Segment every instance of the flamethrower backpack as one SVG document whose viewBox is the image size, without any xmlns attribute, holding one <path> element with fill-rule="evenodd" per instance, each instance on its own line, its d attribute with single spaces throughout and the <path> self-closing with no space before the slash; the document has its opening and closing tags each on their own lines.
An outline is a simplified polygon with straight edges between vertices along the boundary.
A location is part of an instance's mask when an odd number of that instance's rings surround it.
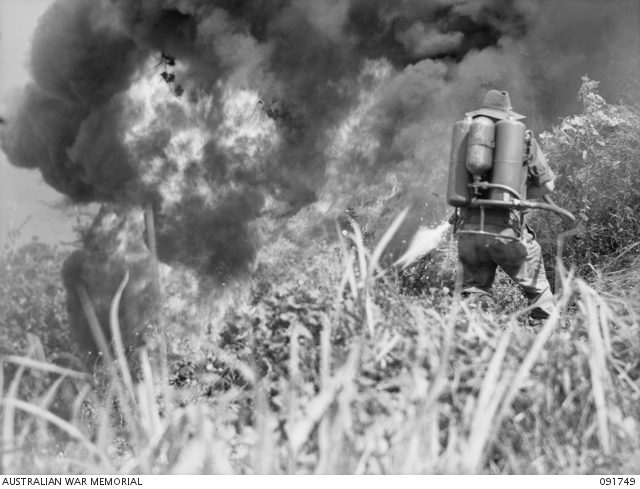
<svg viewBox="0 0 640 489">
<path fill-rule="evenodd" d="M 491 118 L 482 116 L 468 117 L 454 124 L 451 151 L 447 192 L 447 202 L 456 208 L 454 220 L 454 234 L 480 234 L 518 240 L 521 236 L 524 219 L 520 219 L 520 227 L 515 238 L 490 232 L 485 230 L 485 209 L 492 208 L 517 210 L 522 212 L 526 209 L 541 209 L 554 212 L 575 222 L 575 217 L 569 212 L 557 206 L 546 196 L 547 203 L 526 200 L 527 163 L 532 157 L 533 135 L 522 122 L 511 117 L 495 121 Z M 480 212 L 480 223 L 479 230 L 471 230 L 459 229 L 464 220 L 460 213 L 460 208 L 478 208 Z"/>
</svg>

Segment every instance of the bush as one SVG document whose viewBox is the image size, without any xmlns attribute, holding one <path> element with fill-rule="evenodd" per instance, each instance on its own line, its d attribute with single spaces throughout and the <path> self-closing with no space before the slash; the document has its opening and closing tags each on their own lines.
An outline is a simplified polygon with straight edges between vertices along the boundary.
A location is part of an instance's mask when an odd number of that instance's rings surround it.
<svg viewBox="0 0 640 489">
<path fill-rule="evenodd" d="M 581 114 L 566 117 L 549 131 L 540 135 L 551 166 L 557 176 L 554 197 L 556 203 L 572 212 L 578 218 L 575 226 L 547 213 L 538 213 L 533 219 L 535 228 L 541 230 L 541 240 L 548 265 L 554 263 L 555 241 L 559 229 L 565 232 L 566 240 L 563 257 L 570 263 L 576 265 L 580 273 L 585 273 L 594 265 L 599 265 L 607 258 L 636 243 L 640 235 L 640 166 L 636 160 L 640 151 L 640 111 L 638 107 L 608 104 L 598 93 L 598 83 L 584 75 L 578 97 L 582 101 L 584 108 Z"/>
<path fill-rule="evenodd" d="M 66 318 L 65 293 L 60 278 L 60 270 L 66 253 L 50 245 L 35 240 L 17 249 L 6 247 L 5 253 L 0 258 L 0 318 L 0 354 L 25 354 L 27 346 L 29 334 L 35 335 L 43 345 L 46 356 L 52 360 L 61 353 L 69 353 L 72 345 Z"/>
</svg>

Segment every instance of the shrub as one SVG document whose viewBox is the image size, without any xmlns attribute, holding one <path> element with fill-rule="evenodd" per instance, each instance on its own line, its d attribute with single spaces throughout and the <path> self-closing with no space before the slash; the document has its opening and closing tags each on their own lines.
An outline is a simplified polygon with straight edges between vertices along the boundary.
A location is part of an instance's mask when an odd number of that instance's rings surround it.
<svg viewBox="0 0 640 489">
<path fill-rule="evenodd" d="M 0 324 L 0 354 L 25 354 L 28 341 L 28 333 L 37 336 L 44 348 L 45 353 L 50 360 L 62 353 L 69 353 L 71 344 L 66 316 L 64 289 L 60 279 L 60 269 L 66 253 L 53 246 L 35 240 L 28 244 L 16 249 L 7 246 L 4 254 L 0 256 Z"/>
<path fill-rule="evenodd" d="M 638 241 L 640 234 L 640 166 L 636 160 L 640 151 L 640 111 L 638 107 L 609 104 L 598 93 L 598 83 L 584 76 L 578 95 L 584 106 L 582 113 L 566 117 L 549 131 L 540 135 L 551 166 L 557 176 L 554 197 L 556 203 L 572 212 L 578 218 L 575 227 L 569 223 L 547 213 L 538 213 L 533 219 L 535 227 L 541 231 L 541 240 L 548 265 L 554 263 L 555 239 L 560 228 L 566 238 L 564 257 L 582 273 Z"/>
</svg>

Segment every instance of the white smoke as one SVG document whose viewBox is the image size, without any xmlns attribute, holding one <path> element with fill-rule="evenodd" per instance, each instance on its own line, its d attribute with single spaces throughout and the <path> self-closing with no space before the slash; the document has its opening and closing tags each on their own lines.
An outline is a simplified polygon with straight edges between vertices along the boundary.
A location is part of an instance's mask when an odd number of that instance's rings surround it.
<svg viewBox="0 0 640 489">
<path fill-rule="evenodd" d="M 418 229 L 412 240 L 410 245 L 405 253 L 393 263 L 393 266 L 400 266 L 403 270 L 414 263 L 422 257 L 435 249 L 451 226 L 447 221 L 434 228 L 422 227 Z"/>
</svg>

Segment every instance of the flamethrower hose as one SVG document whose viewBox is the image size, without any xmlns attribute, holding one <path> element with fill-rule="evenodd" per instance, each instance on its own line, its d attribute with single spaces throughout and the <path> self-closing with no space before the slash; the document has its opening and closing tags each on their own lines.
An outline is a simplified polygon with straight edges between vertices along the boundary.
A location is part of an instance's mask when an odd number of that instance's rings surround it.
<svg viewBox="0 0 640 489">
<path fill-rule="evenodd" d="M 556 205 L 549 195 L 544 195 L 543 198 L 548 204 L 557 208 L 564 212 L 567 218 L 573 222 L 577 221 L 576 220 L 575 216 L 571 213 L 560 207 Z"/>
<path fill-rule="evenodd" d="M 573 214 L 566 210 L 557 206 L 551 200 L 551 203 L 546 203 L 530 201 L 525 201 L 516 199 L 509 202 L 497 200 L 485 199 L 477 199 L 470 202 L 469 207 L 475 208 L 482 207 L 505 208 L 510 209 L 515 208 L 519 210 L 525 208 L 546 210 L 554 212 L 567 219 L 575 223 L 576 218 Z"/>
</svg>

